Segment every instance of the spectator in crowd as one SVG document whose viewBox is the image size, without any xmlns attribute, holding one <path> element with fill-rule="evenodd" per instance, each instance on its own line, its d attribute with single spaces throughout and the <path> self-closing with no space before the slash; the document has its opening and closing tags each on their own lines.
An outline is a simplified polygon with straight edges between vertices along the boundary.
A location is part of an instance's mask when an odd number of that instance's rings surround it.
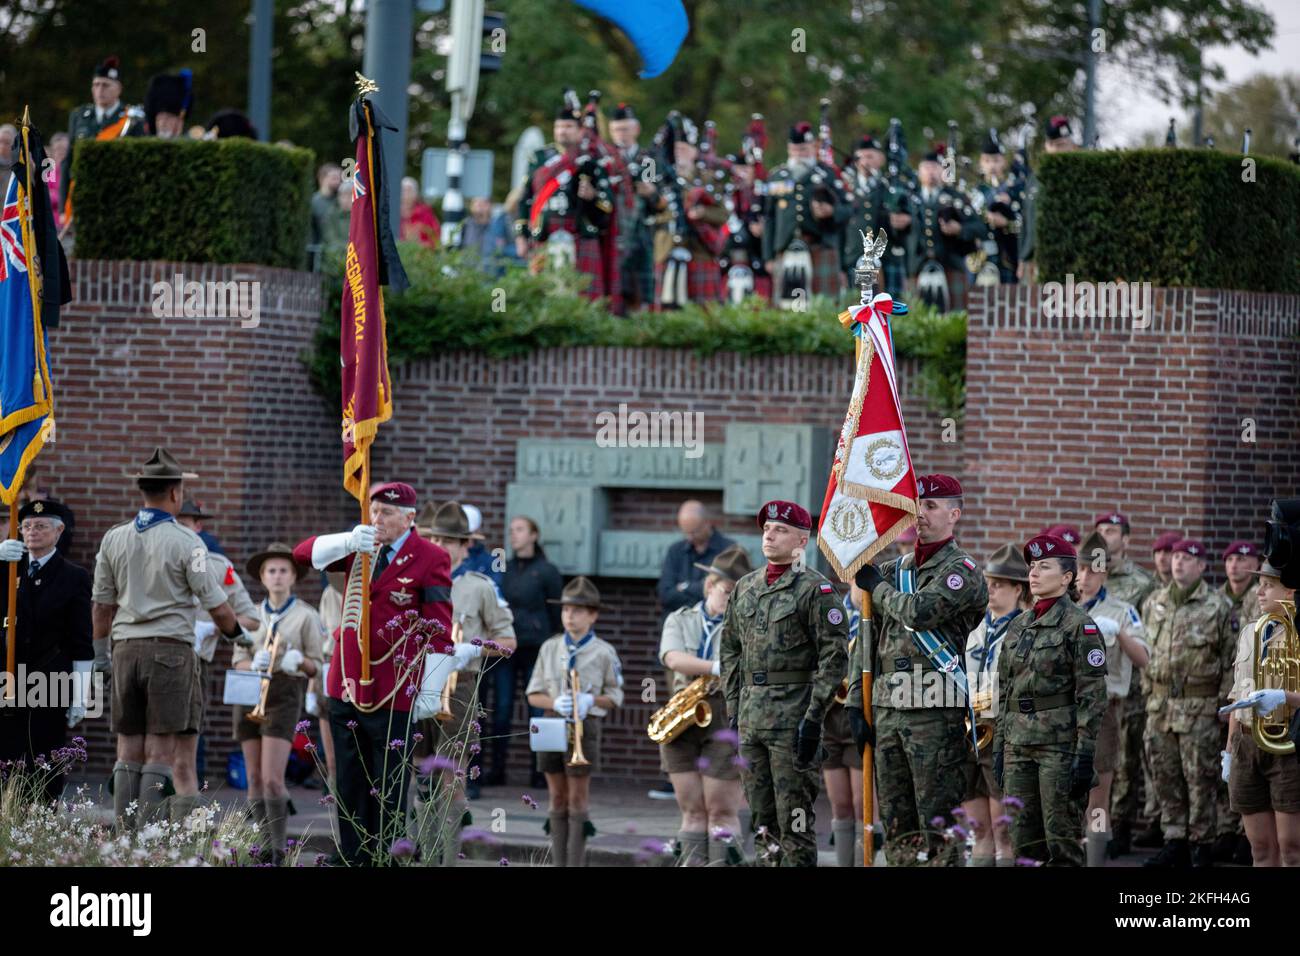
<svg viewBox="0 0 1300 956">
<path fill-rule="evenodd" d="M 62 209 L 58 200 L 63 167 L 69 151 L 70 141 L 67 133 L 61 131 L 52 135 L 47 146 L 47 157 L 54 159 L 54 165 L 46 172 L 46 181 L 56 229 L 61 229 L 63 224 Z M 0 140 L 4 133 L 0 130 Z"/>
<path fill-rule="evenodd" d="M 562 577 L 556 566 L 548 560 L 541 544 L 539 527 L 533 519 L 523 515 L 512 518 L 509 524 L 509 536 L 512 556 L 508 561 L 501 585 L 502 592 L 513 613 L 517 647 L 513 655 L 497 662 L 487 673 L 493 682 L 492 739 L 491 766 L 484 780 L 485 785 L 504 785 L 505 771 L 515 693 L 519 684 L 527 685 L 541 645 L 551 636 L 563 632 L 560 607 L 557 602 L 562 592 Z M 545 784 L 534 762 L 531 786 L 539 787 Z M 531 716 L 541 716 L 541 709 L 529 707 Z"/>
<path fill-rule="evenodd" d="M 318 188 L 311 201 L 311 215 L 309 251 L 314 270 L 319 270 L 322 253 L 326 248 L 341 245 L 339 231 L 346 235 L 346 220 L 340 216 L 338 195 L 342 179 L 342 170 L 338 164 L 327 162 L 318 167 L 316 176 Z"/>
<path fill-rule="evenodd" d="M 509 229 L 505 217 L 499 214 L 493 217 L 491 201 L 488 197 L 474 197 L 470 204 L 470 216 L 462 225 L 458 235 L 458 248 L 469 251 L 478 257 L 484 270 L 492 275 L 498 275 L 505 270 L 501 260 L 507 248 L 513 245 L 509 240 Z"/>
<path fill-rule="evenodd" d="M 400 240 L 417 241 L 430 248 L 435 248 L 438 244 L 440 224 L 432 209 L 419 199 L 419 184 L 413 177 L 403 177 L 401 185 L 400 211 L 401 215 L 400 230 Z"/>
<path fill-rule="evenodd" d="M 18 132 L 12 124 L 2 124 L 0 128 L 0 175 L 4 180 L 4 184 L 7 184 L 8 174 L 16 159 Z"/>
</svg>

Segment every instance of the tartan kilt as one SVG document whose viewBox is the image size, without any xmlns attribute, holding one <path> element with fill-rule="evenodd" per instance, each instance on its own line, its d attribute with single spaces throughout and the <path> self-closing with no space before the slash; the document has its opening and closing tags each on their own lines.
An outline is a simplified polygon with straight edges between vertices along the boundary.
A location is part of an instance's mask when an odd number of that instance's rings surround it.
<svg viewBox="0 0 1300 956">
<path fill-rule="evenodd" d="M 625 255 L 620 263 L 622 288 L 626 305 L 647 308 L 653 306 L 656 286 L 656 278 L 649 249 L 637 248 Z"/>
<path fill-rule="evenodd" d="M 771 276 L 765 274 L 754 276 L 754 294 L 766 301 L 771 301 L 773 292 L 773 281 Z"/>
<path fill-rule="evenodd" d="M 812 271 L 810 283 L 810 294 L 827 296 L 838 299 L 844 294 L 845 276 L 836 250 L 826 246 L 813 245 L 808 248 L 812 263 Z M 773 295 L 783 297 L 785 292 L 781 288 L 781 278 L 783 271 L 781 264 L 783 253 L 776 255 L 776 277 L 773 281 Z"/>
<path fill-rule="evenodd" d="M 718 302 L 723 300 L 725 292 L 721 270 L 716 259 L 694 252 L 687 268 L 687 297 L 692 302 Z M 654 265 L 654 278 L 655 302 L 659 303 L 667 260 Z"/>
<path fill-rule="evenodd" d="M 885 290 L 892 297 L 900 301 L 906 298 L 908 277 L 906 263 L 906 257 L 889 257 L 882 263 L 882 277 Z"/>
<path fill-rule="evenodd" d="M 592 276 L 592 281 L 583 295 L 591 300 L 614 294 L 605 288 L 601 247 L 598 238 L 577 238 L 575 246 L 574 270 Z"/>
</svg>

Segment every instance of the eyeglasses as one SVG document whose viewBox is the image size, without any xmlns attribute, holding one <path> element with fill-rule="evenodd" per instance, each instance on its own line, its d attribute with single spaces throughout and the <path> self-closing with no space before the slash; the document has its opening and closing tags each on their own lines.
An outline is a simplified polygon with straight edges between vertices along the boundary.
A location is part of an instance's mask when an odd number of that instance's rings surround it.
<svg viewBox="0 0 1300 956">
<path fill-rule="evenodd" d="M 34 521 L 24 521 L 20 527 L 22 532 L 26 533 L 31 532 L 44 532 L 53 530 L 55 526 L 53 522 L 40 520 Z"/>
</svg>

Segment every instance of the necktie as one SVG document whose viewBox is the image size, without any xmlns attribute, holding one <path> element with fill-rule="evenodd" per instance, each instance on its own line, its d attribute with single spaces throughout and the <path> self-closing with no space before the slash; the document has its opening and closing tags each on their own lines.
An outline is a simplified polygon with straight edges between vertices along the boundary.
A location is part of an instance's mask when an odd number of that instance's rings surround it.
<svg viewBox="0 0 1300 956">
<path fill-rule="evenodd" d="M 378 560 L 376 563 L 373 576 L 376 578 L 380 576 L 389 563 L 392 550 L 391 546 L 385 546 L 382 551 Z"/>
<path fill-rule="evenodd" d="M 29 563 L 28 573 L 30 578 L 34 579 L 39 571 L 41 565 L 37 562 L 33 561 Z"/>
</svg>

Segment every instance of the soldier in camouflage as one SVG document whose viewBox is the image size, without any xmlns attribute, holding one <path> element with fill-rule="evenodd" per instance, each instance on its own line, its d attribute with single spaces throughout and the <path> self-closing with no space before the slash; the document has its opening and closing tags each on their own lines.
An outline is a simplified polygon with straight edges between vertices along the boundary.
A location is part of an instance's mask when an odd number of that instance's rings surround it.
<svg viewBox="0 0 1300 956">
<path fill-rule="evenodd" d="M 1215 819 L 1215 796 L 1221 738 L 1217 709 L 1227 698 L 1232 687 L 1235 637 L 1230 628 L 1230 602 L 1203 580 L 1206 550 L 1200 542 L 1184 539 L 1172 546 L 1172 582 L 1151 595 L 1144 608 L 1144 619 L 1152 653 L 1147 672 L 1149 679 L 1145 741 L 1165 842 L 1160 854 L 1147 862 L 1147 866 L 1211 866 Z"/>
<path fill-rule="evenodd" d="M 999 658 L 998 715 L 993 745 L 994 773 L 1006 799 L 1014 798 L 1023 804 L 1011 821 L 1012 840 L 1017 856 L 1038 859 L 1055 866 L 1081 866 L 1085 860 L 1080 843 L 1085 799 L 1095 783 L 1094 754 L 1106 704 L 1107 661 L 1099 626 L 1072 601 L 1077 599 L 1077 555 L 1073 546 L 1059 536 L 1044 534 L 1031 539 L 1024 548 L 1034 608 L 1014 621 Z"/>
<path fill-rule="evenodd" d="M 944 675 L 914 641 L 912 629 L 924 629 L 939 638 L 953 657 L 963 660 L 967 637 L 981 621 L 988 603 L 987 584 L 977 564 L 952 538 L 963 505 L 961 483 L 948 475 L 920 476 L 919 541 L 915 553 L 880 566 L 865 565 L 855 577 L 857 585 L 872 596 L 872 620 L 867 640 L 857 640 L 849 670 L 850 685 L 846 705 L 859 749 L 869 743 L 875 748 L 876 793 L 884 832 L 886 860 L 893 866 L 916 860 L 918 849 L 932 855 L 943 846 L 934 818 L 952 823 L 952 810 L 961 805 L 975 758 L 965 730 L 966 696 L 950 675 Z M 876 675 L 872 691 L 874 726 L 868 726 L 862 713 L 863 654 L 870 654 L 868 671 Z M 955 852 L 941 861 L 949 866 L 962 864 Z M 914 574 L 914 585 L 906 589 L 903 573 Z"/>
<path fill-rule="evenodd" d="M 762 550 L 769 563 L 739 580 L 724 617 L 720 667 L 729 718 L 739 734 L 743 782 L 756 833 L 766 831 L 759 843 L 759 860 L 767 865 L 817 866 L 814 805 L 818 790 L 822 724 L 846 667 L 847 619 L 834 588 L 821 574 L 802 565 L 802 554 L 810 536 L 811 518 L 805 509 L 789 501 L 770 501 L 756 517 L 763 531 Z M 780 847 L 765 855 L 761 848 L 764 843 Z"/>
</svg>

